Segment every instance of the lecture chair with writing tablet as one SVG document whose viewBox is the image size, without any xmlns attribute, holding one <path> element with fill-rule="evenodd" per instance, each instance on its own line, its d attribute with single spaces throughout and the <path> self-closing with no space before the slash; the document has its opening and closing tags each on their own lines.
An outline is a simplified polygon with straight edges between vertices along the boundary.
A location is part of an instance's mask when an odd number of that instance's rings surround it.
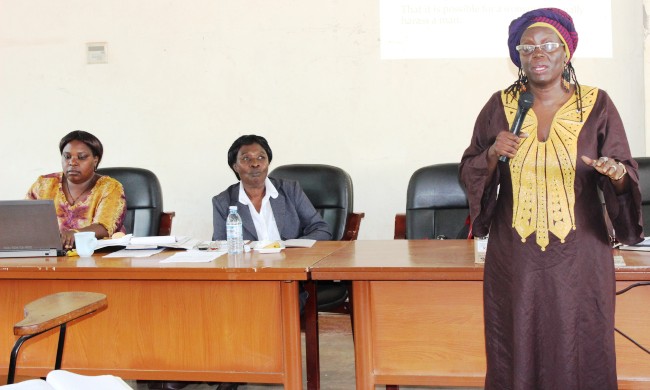
<svg viewBox="0 0 650 390">
<path fill-rule="evenodd" d="M 132 167 L 108 167 L 97 169 L 97 173 L 114 178 L 122 184 L 126 196 L 127 212 L 124 224 L 127 234 L 132 234 L 137 237 L 170 235 L 172 222 L 175 212 L 163 212 L 163 201 L 161 185 L 156 175 L 150 170 Z"/>
<path fill-rule="evenodd" d="M 60 292 L 42 297 L 25 305 L 24 310 L 25 318 L 14 325 L 14 335 L 19 336 L 11 352 L 7 383 L 11 385 L 14 381 L 18 352 L 25 341 L 55 328 L 60 328 L 55 365 L 54 369 L 60 369 L 66 332 L 68 323 L 107 307 L 107 299 L 105 294 L 90 292 Z"/>
</svg>

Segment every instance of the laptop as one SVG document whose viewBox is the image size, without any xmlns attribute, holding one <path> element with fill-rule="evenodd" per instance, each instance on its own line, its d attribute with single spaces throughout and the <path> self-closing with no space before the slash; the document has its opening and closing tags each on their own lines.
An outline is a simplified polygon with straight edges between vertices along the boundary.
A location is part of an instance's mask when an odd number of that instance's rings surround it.
<svg viewBox="0 0 650 390">
<path fill-rule="evenodd" d="M 52 200 L 13 200 L 9 201 L 0 201 L 0 258 L 15 257 L 57 256 L 63 254 L 56 211 Z"/>
</svg>

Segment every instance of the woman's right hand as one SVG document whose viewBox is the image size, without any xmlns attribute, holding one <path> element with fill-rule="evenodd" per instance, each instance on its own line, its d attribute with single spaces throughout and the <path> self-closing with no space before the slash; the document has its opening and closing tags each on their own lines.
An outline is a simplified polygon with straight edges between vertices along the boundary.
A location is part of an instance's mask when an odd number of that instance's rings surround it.
<svg viewBox="0 0 650 390">
<path fill-rule="evenodd" d="M 72 249 L 74 246 L 74 234 L 78 231 L 74 230 L 65 230 L 61 232 L 61 237 L 63 249 L 68 250 Z"/>
<path fill-rule="evenodd" d="M 528 133 L 520 133 L 518 136 L 508 131 L 501 131 L 497 136 L 494 142 L 490 148 L 489 154 L 491 159 L 497 159 L 501 156 L 505 156 L 509 158 L 509 159 L 514 158 L 520 145 L 520 139 L 528 137 Z"/>
</svg>

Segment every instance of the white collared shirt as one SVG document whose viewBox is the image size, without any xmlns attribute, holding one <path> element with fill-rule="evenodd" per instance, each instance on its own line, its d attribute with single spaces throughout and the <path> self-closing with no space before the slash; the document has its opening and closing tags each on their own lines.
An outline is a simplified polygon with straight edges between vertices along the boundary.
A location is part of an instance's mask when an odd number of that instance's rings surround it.
<svg viewBox="0 0 650 390">
<path fill-rule="evenodd" d="M 266 188 L 265 195 L 262 201 L 260 212 L 258 213 L 245 191 L 242 183 L 240 181 L 239 196 L 238 202 L 248 206 L 256 230 L 258 241 L 269 240 L 273 241 L 281 239 L 277 225 L 269 199 L 272 198 L 277 198 L 279 194 L 277 190 L 267 176 L 265 180 L 265 186 Z"/>
</svg>

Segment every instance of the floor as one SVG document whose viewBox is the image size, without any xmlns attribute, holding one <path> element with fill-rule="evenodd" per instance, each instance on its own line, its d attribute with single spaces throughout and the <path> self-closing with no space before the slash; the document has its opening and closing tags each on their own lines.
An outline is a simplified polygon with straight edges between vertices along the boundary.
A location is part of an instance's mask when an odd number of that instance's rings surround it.
<svg viewBox="0 0 650 390">
<path fill-rule="evenodd" d="M 321 390 L 340 390 L 355 389 L 354 360 L 354 353 L 350 318 L 344 315 L 330 314 L 320 314 L 319 318 L 320 336 Z M 283 385 L 271 385 L 248 384 L 239 386 L 238 390 L 273 390 L 282 389 Z M 183 390 L 214 390 L 218 386 L 205 384 L 189 384 Z M 139 390 L 147 390 L 148 388 L 146 384 L 133 381 L 127 381 L 133 388 Z M 444 390 L 438 387 L 414 387 L 400 386 L 400 390 L 420 390 L 429 389 Z M 306 378 L 304 370 L 304 334 L 303 336 L 303 388 L 306 388 Z M 479 388 L 455 388 L 452 390 L 479 390 Z M 383 386 L 377 386 L 377 389 L 383 389 Z"/>
</svg>

